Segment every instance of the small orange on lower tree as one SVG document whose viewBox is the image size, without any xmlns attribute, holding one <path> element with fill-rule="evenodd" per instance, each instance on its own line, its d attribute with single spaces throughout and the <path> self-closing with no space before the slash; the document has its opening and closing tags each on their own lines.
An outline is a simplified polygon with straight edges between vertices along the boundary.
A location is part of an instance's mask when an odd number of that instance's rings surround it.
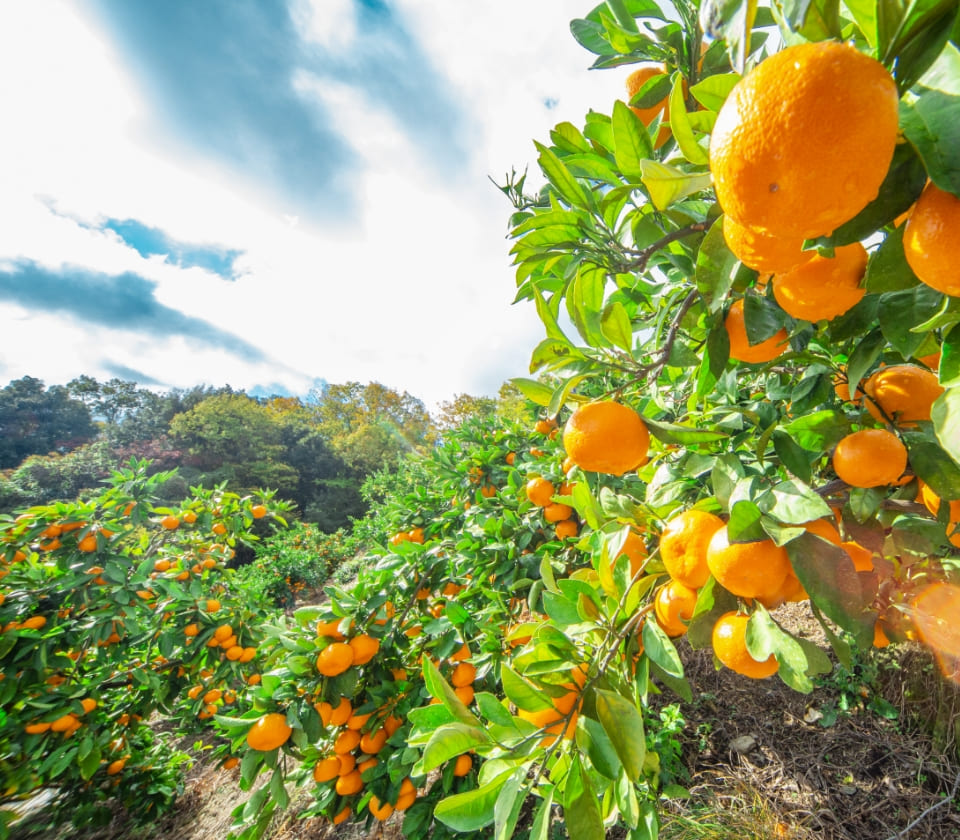
<svg viewBox="0 0 960 840">
<path fill-rule="evenodd" d="M 267 752 L 282 746 L 290 737 L 293 729 L 287 723 L 285 714 L 275 712 L 266 714 L 257 720 L 247 733 L 246 742 L 251 749 Z"/>
<path fill-rule="evenodd" d="M 714 533 L 725 525 L 723 520 L 708 511 L 692 508 L 675 515 L 668 521 L 660 537 L 660 558 L 668 574 L 675 580 L 695 589 L 705 584 L 710 574 L 707 562 L 707 548 Z"/>
<path fill-rule="evenodd" d="M 714 652 L 720 662 L 735 672 L 748 677 L 759 679 L 768 677 L 776 673 L 779 667 L 776 658 L 772 655 L 763 661 L 756 660 L 748 651 L 746 641 L 746 633 L 749 617 L 735 612 L 728 612 L 719 618 L 714 626 L 711 639 Z"/>
<path fill-rule="evenodd" d="M 734 595 L 747 598 L 762 598 L 777 595 L 792 567 L 786 550 L 769 539 L 744 542 L 730 542 L 728 527 L 724 527 L 716 531 L 710 541 L 707 552 L 708 567 L 718 583 Z"/>
<path fill-rule="evenodd" d="M 322 650 L 318 656 L 316 662 L 317 669 L 323 676 L 336 676 L 348 670 L 354 663 L 354 649 L 349 645 L 342 642 L 333 642 Z"/>
</svg>

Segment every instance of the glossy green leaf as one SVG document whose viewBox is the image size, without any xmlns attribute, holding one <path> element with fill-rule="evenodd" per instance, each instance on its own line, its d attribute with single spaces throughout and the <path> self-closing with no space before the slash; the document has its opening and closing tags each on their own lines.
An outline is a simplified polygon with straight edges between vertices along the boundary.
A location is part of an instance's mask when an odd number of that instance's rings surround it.
<svg viewBox="0 0 960 840">
<path fill-rule="evenodd" d="M 674 82 L 669 101 L 670 125 L 672 133 L 684 157 L 694 165 L 703 166 L 708 164 L 709 158 L 707 151 L 697 141 L 687 115 L 682 75 L 677 74 Z"/>
<path fill-rule="evenodd" d="M 613 301 L 605 306 L 601 315 L 600 326 L 605 337 L 614 345 L 628 353 L 632 352 L 633 340 L 633 330 L 630 318 L 625 307 L 618 301 Z"/>
<path fill-rule="evenodd" d="M 475 789 L 450 796 L 438 802 L 434 810 L 434 815 L 436 819 L 458 832 L 478 831 L 494 822 L 494 810 L 500 791 L 506 782 L 517 772 L 510 769 L 496 777 L 489 782 Z"/>
<path fill-rule="evenodd" d="M 701 105 L 711 111 L 719 111 L 730 92 L 740 79 L 741 75 L 734 73 L 716 74 L 708 77 L 690 88 L 690 92 Z"/>
<path fill-rule="evenodd" d="M 717 220 L 710 227 L 701 243 L 696 260 L 696 272 L 695 276 L 697 287 L 711 313 L 719 312 L 723 307 L 734 284 L 740 265 L 739 261 L 728 248 L 722 233 L 722 220 Z M 726 331 L 721 329 L 722 334 L 726 338 Z"/>
<path fill-rule="evenodd" d="M 644 621 L 641 633 L 645 655 L 666 673 L 677 678 L 683 677 L 684 672 L 682 663 L 673 642 L 655 621 Z"/>
<path fill-rule="evenodd" d="M 574 756 L 574 765 L 579 771 L 568 780 L 564 808 L 564 816 L 568 835 L 579 840 L 604 840 L 605 832 L 598 799 L 588 775 L 580 769 L 579 757 Z"/>
<path fill-rule="evenodd" d="M 504 693 L 509 700 L 515 704 L 518 708 L 533 712 L 545 710 L 553 707 L 550 697 L 529 681 L 524 678 L 508 665 L 504 663 L 501 667 L 501 678 Z"/>
<path fill-rule="evenodd" d="M 617 100 L 614 104 L 612 119 L 612 128 L 615 148 L 614 153 L 617 165 L 628 180 L 635 183 L 640 181 L 643 175 L 641 165 L 642 161 L 653 157 L 653 150 L 649 135 L 645 127 L 633 111 L 623 101 Z"/>
<path fill-rule="evenodd" d="M 535 380 L 520 378 L 514 378 L 509 381 L 516 387 L 528 398 L 536 404 L 544 406 L 548 405 L 551 399 L 553 392 L 553 388 L 546 384 Z"/>
<path fill-rule="evenodd" d="M 621 764 L 613 743 L 601 723 L 584 715 L 580 715 L 577 722 L 576 735 L 577 746 L 585 753 L 596 771 L 607 778 L 612 780 L 617 778 L 621 768 Z"/>
<path fill-rule="evenodd" d="M 707 173 L 687 173 L 677 168 L 651 160 L 644 160 L 641 164 L 643 184 L 647 189 L 653 204 L 658 210 L 664 210 L 685 197 L 709 188 L 711 184 L 711 176 Z"/>
<path fill-rule="evenodd" d="M 757 609 L 750 617 L 747 624 L 746 641 L 748 652 L 756 659 L 762 662 L 772 655 L 776 657 L 779 668 L 778 673 L 782 680 L 793 689 L 801 693 L 810 693 L 813 689 L 813 683 L 807 673 L 808 665 L 805 651 L 796 640 L 784 632 L 773 620 L 765 609 Z"/>
<path fill-rule="evenodd" d="M 432 697 L 439 699 L 444 706 L 452 713 L 457 720 L 469 726 L 480 726 L 480 721 L 467 707 L 456 694 L 453 689 L 442 677 L 429 656 L 423 656 L 423 673 L 425 686 Z"/>
<path fill-rule="evenodd" d="M 900 109 L 900 122 L 905 135 L 918 152 L 931 179 L 938 186 L 955 194 L 960 193 L 960 49 L 948 43 L 932 66 L 912 89 L 904 94 Z"/>
<path fill-rule="evenodd" d="M 537 142 L 535 146 L 540 154 L 538 162 L 544 174 L 562 199 L 572 206 L 587 210 L 591 209 L 592 203 L 583 187 L 571 174 L 558 156 L 546 146 Z"/>
<path fill-rule="evenodd" d="M 883 294 L 880 300 L 879 319 L 882 332 L 888 342 L 905 357 L 910 357 L 924 340 L 924 335 L 911 331 L 914 327 L 933 317 L 941 308 L 943 301 L 942 294 L 923 284 L 908 290 Z"/>
<path fill-rule="evenodd" d="M 708 443 L 726 439 L 728 435 L 721 431 L 713 429 L 698 429 L 661 421 L 645 418 L 645 422 L 651 434 L 660 441 L 666 444 L 691 445 L 699 443 Z"/>
<path fill-rule="evenodd" d="M 420 759 L 412 771 L 414 775 L 424 775 L 453 758 L 478 747 L 490 743 L 490 737 L 484 729 L 457 722 L 436 729 L 425 747 Z"/>
<path fill-rule="evenodd" d="M 955 386 L 946 389 L 944 393 L 935 401 L 931 413 L 935 434 L 940 444 L 956 463 L 960 464 L 960 387 Z"/>
<path fill-rule="evenodd" d="M 596 689 L 595 704 L 597 715 L 613 746 L 628 777 L 636 782 L 641 778 L 646 751 L 646 742 L 643 719 L 641 714 L 634 704 L 619 694 L 603 689 Z"/>
<path fill-rule="evenodd" d="M 919 434 L 909 434 L 905 436 L 909 455 L 909 463 L 918 477 L 928 485 L 942 499 L 960 499 L 960 463 L 953 460 L 952 456 L 936 443 Z"/>
</svg>

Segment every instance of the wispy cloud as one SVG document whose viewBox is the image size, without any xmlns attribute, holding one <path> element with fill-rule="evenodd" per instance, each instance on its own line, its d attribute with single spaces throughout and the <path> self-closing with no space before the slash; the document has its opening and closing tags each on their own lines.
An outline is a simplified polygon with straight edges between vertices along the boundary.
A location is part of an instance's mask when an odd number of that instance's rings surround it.
<svg viewBox="0 0 960 840">
<path fill-rule="evenodd" d="M 0 301 L 13 303 L 28 309 L 58 314 L 83 323 L 87 328 L 102 327 L 112 329 L 133 330 L 143 335 L 167 338 L 178 336 L 192 344 L 213 346 L 251 363 L 266 362 L 268 358 L 264 351 L 244 339 L 218 328 L 199 318 L 190 316 L 160 303 L 155 296 L 156 283 L 133 273 L 110 275 L 82 268 L 65 267 L 62 271 L 52 271 L 29 261 L 15 263 L 0 272 Z"/>
</svg>

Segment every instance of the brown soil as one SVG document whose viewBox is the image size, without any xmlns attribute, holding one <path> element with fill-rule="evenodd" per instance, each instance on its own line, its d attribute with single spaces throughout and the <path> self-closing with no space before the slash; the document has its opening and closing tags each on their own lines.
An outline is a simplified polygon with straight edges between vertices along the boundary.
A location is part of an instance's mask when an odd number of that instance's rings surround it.
<svg viewBox="0 0 960 840">
<path fill-rule="evenodd" d="M 960 689 L 940 678 L 928 653 L 918 646 L 901 646 L 890 654 L 872 689 L 855 687 L 855 694 L 877 692 L 899 711 L 897 719 L 888 720 L 859 706 L 826 727 L 816 719 L 838 702 L 838 688 L 829 682 L 809 695 L 798 694 L 776 678 L 756 682 L 714 667 L 710 651 L 694 651 L 680 644 L 696 702 L 681 705 L 686 725 L 682 759 L 688 773 L 689 799 L 672 800 L 664 807 L 662 837 L 671 840 L 715 837 L 789 840 L 958 840 L 960 836 L 960 763 L 955 759 L 960 736 Z M 40 835 L 21 823 L 12 840 L 221 840 L 228 836 L 232 810 L 249 795 L 238 790 L 236 773 L 203 761 L 202 754 L 187 776 L 185 792 L 171 813 L 149 829 L 137 829 L 119 812 L 110 826 L 89 834 L 68 830 Z M 333 826 L 319 819 L 297 820 L 294 806 L 269 829 L 268 840 L 400 840 L 399 814 L 382 825 Z M 822 632 L 804 608 L 782 608 L 776 617 L 792 631 L 826 647 Z M 195 739 L 190 737 L 180 748 L 189 749 Z"/>
</svg>

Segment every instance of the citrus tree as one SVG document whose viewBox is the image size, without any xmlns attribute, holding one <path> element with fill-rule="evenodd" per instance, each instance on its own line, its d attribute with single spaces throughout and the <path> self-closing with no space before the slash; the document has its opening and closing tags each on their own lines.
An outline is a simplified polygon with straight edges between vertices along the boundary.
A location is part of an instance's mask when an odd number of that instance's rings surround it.
<svg viewBox="0 0 960 840">
<path fill-rule="evenodd" d="M 401 808 L 406 836 L 512 836 L 522 816 L 528 836 L 545 839 L 560 816 L 570 838 L 598 838 L 618 824 L 635 840 L 658 836 L 657 799 L 674 793 L 650 736 L 649 698 L 664 689 L 692 699 L 675 639 L 682 636 L 746 678 L 779 678 L 802 693 L 833 664 L 823 651 L 779 625 L 776 610 L 784 601 L 808 603 L 841 660 L 850 662 L 848 639 L 861 648 L 920 638 L 952 673 L 960 648 L 945 619 L 956 612 L 960 503 L 960 314 L 955 257 L 960 218 L 960 63 L 956 3 L 949 2 L 659 3 L 649 0 L 608 0 L 571 25 L 574 37 L 597 58 L 593 66 L 621 74 L 621 97 L 588 114 L 584 126 L 561 123 L 537 149 L 544 185 L 533 195 L 515 174 L 501 188 L 515 207 L 510 221 L 519 299 L 533 303 L 547 331 L 518 386 L 543 412 L 531 433 L 491 424 L 450 436 L 427 471 L 433 481 L 413 487 L 396 505 L 396 532 L 349 591 L 332 589 L 330 607 L 297 614 L 303 632 L 273 631 L 289 661 L 243 716 L 221 720 L 240 746 L 251 725 L 283 700 L 282 754 L 255 749 L 243 759 L 248 786 L 262 763 L 274 770 L 270 790 L 239 815 L 251 819 L 298 778 L 316 783 L 314 812 L 338 821 L 387 817 Z"/>
<path fill-rule="evenodd" d="M 147 725 L 157 713 L 189 727 L 235 702 L 237 692 L 256 679 L 262 609 L 242 598 L 227 567 L 237 542 L 257 539 L 252 531 L 256 520 L 280 521 L 285 506 L 270 498 L 240 497 L 221 488 L 198 489 L 176 509 L 154 505 L 155 495 L 170 473 L 148 474 L 148 464 L 136 461 L 114 474 L 104 491 L 80 502 L 35 506 L 0 522 L 0 777 L 0 837 L 6 836 L 17 803 L 47 788 L 53 794 L 45 814 L 53 821 L 71 820 L 79 825 L 110 820 L 109 799 L 124 803 L 141 820 L 152 820 L 182 789 L 181 769 L 187 757 L 176 752 Z"/>
</svg>

